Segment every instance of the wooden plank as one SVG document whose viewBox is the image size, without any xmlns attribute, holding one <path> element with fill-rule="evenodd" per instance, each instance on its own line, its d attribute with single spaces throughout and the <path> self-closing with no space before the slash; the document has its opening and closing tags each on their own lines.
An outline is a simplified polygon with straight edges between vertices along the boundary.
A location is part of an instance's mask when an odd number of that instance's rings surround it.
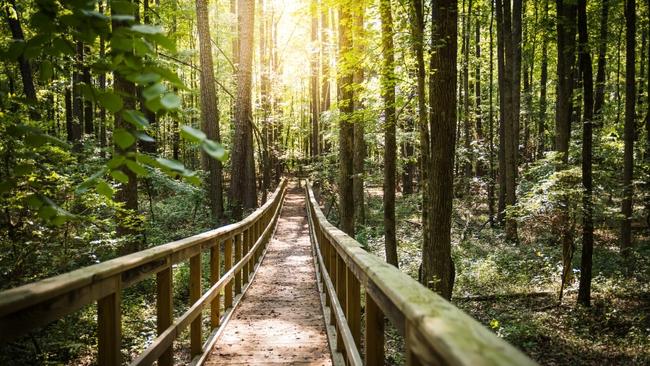
<svg viewBox="0 0 650 366">
<path fill-rule="evenodd" d="M 220 260 L 220 253 L 221 249 L 219 244 L 210 248 L 210 279 L 212 286 L 219 281 L 220 277 L 220 270 L 221 265 Z M 220 323 L 220 296 L 218 293 L 211 303 L 211 325 L 212 329 L 219 327 Z"/>
<path fill-rule="evenodd" d="M 361 344 L 361 311 L 360 286 L 359 282 L 350 269 L 346 269 L 346 311 L 345 311 L 348 324 L 356 345 L 359 348 Z"/>
<path fill-rule="evenodd" d="M 224 269 L 227 273 L 232 267 L 233 263 L 233 241 L 231 236 L 224 241 Z M 232 307 L 233 299 L 233 285 L 231 280 L 225 285 L 224 304 L 224 309 L 228 309 Z"/>
<path fill-rule="evenodd" d="M 251 246 L 250 241 L 250 229 L 248 229 L 244 231 L 243 236 L 243 252 L 245 256 L 249 251 Z M 244 284 L 248 283 L 249 281 L 249 274 L 251 273 L 250 266 L 250 262 L 246 262 L 248 263 L 243 267 L 242 274 L 242 280 Z"/>
<path fill-rule="evenodd" d="M 121 294 L 119 290 L 98 300 L 97 305 L 98 331 L 98 364 L 101 366 L 113 366 L 121 364 L 121 310 L 120 306 L 121 300 Z"/>
<path fill-rule="evenodd" d="M 384 316 L 380 309 L 370 295 L 366 293 L 365 300 L 366 300 L 365 311 L 365 365 L 383 365 L 385 362 L 384 347 L 385 340 L 384 339 Z"/>
<path fill-rule="evenodd" d="M 171 266 L 157 273 L 157 330 L 159 336 L 163 333 L 171 326 L 173 322 L 173 283 L 172 268 Z M 173 364 L 173 347 L 170 345 L 158 359 L 158 365 L 163 366 L 169 366 Z"/>
<path fill-rule="evenodd" d="M 190 293 L 189 295 L 190 307 L 201 298 L 201 255 L 200 253 L 190 258 Z M 190 331 L 191 349 L 191 356 L 193 357 L 202 354 L 202 317 L 200 313 L 192 322 Z"/>
<path fill-rule="evenodd" d="M 345 312 L 346 302 L 347 301 L 346 278 L 347 269 L 343 260 L 340 256 L 337 256 L 336 261 L 336 291 L 338 296 L 338 300 L 341 305 L 343 311 Z M 342 337 L 340 336 L 341 332 L 337 325 L 337 330 L 338 334 L 337 339 L 337 350 L 343 351 L 345 347 L 344 346 Z"/>
<path fill-rule="evenodd" d="M 237 234 L 234 238 L 235 252 L 235 263 L 239 263 L 242 257 L 242 239 L 241 234 Z M 242 284 L 242 280 L 241 271 L 237 271 L 235 275 L 235 295 L 241 294 Z"/>
</svg>

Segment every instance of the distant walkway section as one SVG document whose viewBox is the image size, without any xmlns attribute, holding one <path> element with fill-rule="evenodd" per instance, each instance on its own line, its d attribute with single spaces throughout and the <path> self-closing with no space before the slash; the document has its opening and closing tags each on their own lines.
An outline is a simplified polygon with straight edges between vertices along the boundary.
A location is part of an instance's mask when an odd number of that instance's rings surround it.
<svg viewBox="0 0 650 366">
<path fill-rule="evenodd" d="M 332 363 L 317 285 L 309 236 L 308 221 L 306 215 L 303 191 L 295 186 L 288 191 L 275 235 L 268 247 L 266 255 L 253 281 L 223 332 L 206 360 L 205 365 L 277 365 L 281 364 L 302 365 L 331 365 Z"/>
</svg>

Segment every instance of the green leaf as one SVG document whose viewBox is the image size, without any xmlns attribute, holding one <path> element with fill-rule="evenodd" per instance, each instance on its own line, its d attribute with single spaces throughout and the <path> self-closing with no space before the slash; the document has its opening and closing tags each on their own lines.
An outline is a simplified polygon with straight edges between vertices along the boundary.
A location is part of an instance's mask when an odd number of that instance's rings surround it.
<svg viewBox="0 0 650 366">
<path fill-rule="evenodd" d="M 138 24 L 131 26 L 131 30 L 138 33 L 145 34 L 164 34 L 164 31 L 162 27 L 153 25 L 145 24 Z"/>
<path fill-rule="evenodd" d="M 145 101 L 145 105 L 147 109 L 157 114 L 159 110 L 163 108 L 163 107 L 160 101 L 161 97 L 156 97 L 152 99 Z"/>
<path fill-rule="evenodd" d="M 116 113 L 123 108 L 123 101 L 121 97 L 111 92 L 105 92 L 98 95 L 97 100 L 101 105 L 112 113 Z"/>
<path fill-rule="evenodd" d="M 217 142 L 210 140 L 205 140 L 201 146 L 204 151 L 209 155 L 214 158 L 222 161 L 226 160 L 226 153 L 225 149 L 223 145 Z"/>
<path fill-rule="evenodd" d="M 40 208 L 43 204 L 42 200 L 35 194 L 31 194 L 27 199 L 27 203 L 28 207 L 34 210 L 36 210 Z"/>
<path fill-rule="evenodd" d="M 127 160 L 126 163 L 127 167 L 138 176 L 147 176 L 148 172 L 143 166 L 132 160 Z"/>
<path fill-rule="evenodd" d="M 122 155 L 116 155 L 110 159 L 106 164 L 107 167 L 111 169 L 115 169 L 123 164 L 126 159 L 126 157 Z"/>
<path fill-rule="evenodd" d="M 53 68 L 52 63 L 48 60 L 44 60 L 41 62 L 40 69 L 40 79 L 45 82 L 48 81 L 52 78 L 53 74 Z"/>
<path fill-rule="evenodd" d="M 13 188 L 14 184 L 14 182 L 12 181 L 0 181 L 0 194 L 7 192 Z"/>
<path fill-rule="evenodd" d="M 127 110 L 123 112 L 122 111 L 122 115 L 125 120 L 130 123 L 139 130 L 143 130 L 151 126 L 150 125 L 149 122 L 142 112 L 134 110 Z"/>
<path fill-rule="evenodd" d="M 183 164 L 177 161 L 163 158 L 157 158 L 156 160 L 161 166 L 162 167 L 173 171 L 180 172 L 185 172 L 185 168 Z"/>
<path fill-rule="evenodd" d="M 144 132 L 137 131 L 133 133 L 137 138 L 138 139 L 145 142 L 153 142 L 156 140 Z"/>
<path fill-rule="evenodd" d="M 180 134 L 183 139 L 193 142 L 198 143 L 202 142 L 207 139 L 207 137 L 205 133 L 200 130 L 199 130 L 187 125 L 183 125 L 181 128 Z"/>
<path fill-rule="evenodd" d="M 169 110 L 173 110 L 178 109 L 181 105 L 181 101 L 179 97 L 175 94 L 173 93 L 166 93 L 160 100 L 161 105 L 166 109 Z"/>
<path fill-rule="evenodd" d="M 114 196 L 114 191 L 112 187 L 104 180 L 102 179 L 97 182 L 96 186 L 96 190 L 98 194 L 102 195 L 109 199 L 110 199 Z"/>
<path fill-rule="evenodd" d="M 142 91 L 142 95 L 147 101 L 155 98 L 161 95 L 166 92 L 166 88 L 163 83 L 158 82 L 146 88 Z"/>
<path fill-rule="evenodd" d="M 16 176 L 22 176 L 27 175 L 33 171 L 35 167 L 31 164 L 19 164 L 14 168 L 14 172 Z"/>
<path fill-rule="evenodd" d="M 124 129 L 120 128 L 113 131 L 113 140 L 121 149 L 125 150 L 131 146 L 135 143 L 136 139 L 131 133 Z"/>
<path fill-rule="evenodd" d="M 129 180 L 128 176 L 123 172 L 120 170 L 115 170 L 111 171 L 111 176 L 117 181 L 124 184 L 127 184 Z"/>
<path fill-rule="evenodd" d="M 138 84 L 145 85 L 150 83 L 157 82 L 161 80 L 161 75 L 157 73 L 150 72 L 148 73 L 143 73 L 132 76 L 134 77 L 129 77 L 129 81 L 130 80 Z"/>
</svg>

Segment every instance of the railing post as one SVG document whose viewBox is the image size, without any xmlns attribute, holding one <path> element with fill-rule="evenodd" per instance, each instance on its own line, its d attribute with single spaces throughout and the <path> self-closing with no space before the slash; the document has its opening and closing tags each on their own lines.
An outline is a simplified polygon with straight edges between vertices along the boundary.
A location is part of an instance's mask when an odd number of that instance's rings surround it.
<svg viewBox="0 0 650 366">
<path fill-rule="evenodd" d="M 345 312 L 347 300 L 346 302 L 346 272 L 347 272 L 345 263 L 342 257 L 337 253 L 336 258 L 336 290 L 338 297 L 339 303 Z M 345 354 L 343 341 L 341 336 L 341 332 L 339 329 L 337 332 L 337 349 L 343 353 L 345 359 Z"/>
<path fill-rule="evenodd" d="M 224 252 L 224 269 L 227 273 L 232 267 L 233 259 L 232 237 L 225 239 L 224 244 L 225 247 Z M 233 282 L 231 279 L 226 285 L 224 291 L 224 309 L 232 308 L 233 298 Z"/>
<path fill-rule="evenodd" d="M 220 242 L 217 240 L 216 244 L 210 248 L 210 279 L 212 286 L 220 279 Z M 217 294 L 213 300 L 211 304 L 211 328 L 213 329 L 217 328 L 220 324 L 220 294 Z"/>
<path fill-rule="evenodd" d="M 98 300 L 97 305 L 98 327 L 98 364 L 101 366 L 112 366 L 121 364 L 121 311 L 120 307 L 121 299 L 120 286 L 117 286 L 117 291 Z"/>
<path fill-rule="evenodd" d="M 235 236 L 235 264 L 239 263 L 242 257 L 242 242 L 241 233 L 237 233 Z M 238 270 L 235 274 L 235 296 L 241 293 L 242 286 L 241 277 L 242 270 Z"/>
<path fill-rule="evenodd" d="M 245 255 L 249 253 L 251 247 L 250 240 L 250 227 L 243 232 L 243 251 Z M 251 260 L 249 259 L 247 263 L 243 266 L 243 283 L 248 283 L 249 281 L 250 267 Z"/>
<path fill-rule="evenodd" d="M 361 324 L 360 293 L 360 285 L 358 280 L 350 268 L 346 268 L 346 305 L 345 312 L 349 327 L 357 348 L 361 345 L 360 341 L 361 335 Z"/>
<path fill-rule="evenodd" d="M 170 263 L 170 266 L 157 273 L 156 277 L 157 289 L 157 295 L 156 299 L 157 303 L 157 334 L 160 335 L 173 323 L 173 292 L 172 267 Z M 173 363 L 173 346 L 171 346 L 158 358 L 158 365 L 163 366 L 171 366 Z"/>
<path fill-rule="evenodd" d="M 197 301 L 200 299 L 202 290 L 201 289 L 201 253 L 199 253 L 190 258 L 190 307 Z M 190 334 L 191 342 L 191 357 L 202 354 L 202 317 L 200 312 L 196 319 L 191 324 Z"/>
<path fill-rule="evenodd" d="M 366 302 L 365 309 L 365 365 L 383 365 L 385 361 L 384 360 L 384 316 L 381 310 L 377 305 L 373 298 L 366 291 L 365 298 Z"/>
</svg>

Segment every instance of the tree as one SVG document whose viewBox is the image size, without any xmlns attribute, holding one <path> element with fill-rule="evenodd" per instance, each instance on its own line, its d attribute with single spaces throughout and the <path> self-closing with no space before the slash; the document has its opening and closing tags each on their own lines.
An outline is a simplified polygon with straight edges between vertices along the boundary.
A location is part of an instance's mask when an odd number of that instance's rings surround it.
<svg viewBox="0 0 650 366">
<path fill-rule="evenodd" d="M 251 209 L 256 207 L 257 203 L 254 159 L 253 155 L 252 116 L 252 73 L 254 18 L 254 1 L 238 0 L 237 6 L 238 30 L 238 46 L 233 48 L 238 49 L 237 90 L 235 109 L 235 120 L 231 162 L 230 207 L 235 218 L 242 218 L 243 209 Z"/>
<path fill-rule="evenodd" d="M 592 150 L 593 138 L 592 134 L 594 98 L 593 93 L 593 78 L 592 63 L 588 38 L 586 0 L 579 0 L 578 6 L 579 60 L 583 86 L 583 108 L 582 163 L 583 209 L 582 255 L 581 260 L 580 283 L 578 295 L 578 302 L 586 306 L 590 306 L 592 267 L 593 243 L 593 232 L 594 228 L 593 219 L 593 205 L 592 194 L 593 190 L 592 177 Z"/>
<path fill-rule="evenodd" d="M 544 0 L 544 16 L 542 22 L 543 26 L 542 35 L 542 52 L 540 78 L 540 82 L 539 86 L 540 90 L 539 103 L 538 131 L 537 144 L 537 159 L 541 159 L 543 157 L 546 147 L 545 141 L 546 139 L 545 133 L 546 129 L 547 103 L 548 64 L 548 49 L 549 33 L 548 29 L 550 25 L 548 13 L 548 5 L 549 0 Z"/>
<path fill-rule="evenodd" d="M 623 192 L 622 207 L 621 212 L 623 216 L 621 228 L 621 253 L 624 258 L 628 258 L 630 249 L 632 245 L 632 234 L 631 230 L 633 191 L 633 176 L 634 160 L 633 162 L 635 131 L 635 118 L 636 86 L 635 74 L 636 30 L 636 0 L 625 0 L 625 7 L 626 33 L 626 73 L 625 77 L 626 81 L 625 100 L 624 143 Z"/>
<path fill-rule="evenodd" d="M 353 197 L 355 217 L 355 223 L 357 227 L 361 226 L 365 224 L 365 212 L 364 185 L 366 149 L 365 134 L 365 109 L 361 95 L 361 91 L 365 75 L 364 62 L 365 54 L 367 50 L 365 45 L 367 36 L 364 27 L 365 0 L 363 0 L 354 5 L 353 48 L 353 52 L 356 62 L 354 66 L 353 87 L 355 91 L 353 101 L 354 106 L 353 131 L 354 138 L 353 148 L 354 152 L 353 157 Z"/>
<path fill-rule="evenodd" d="M 380 14 L 382 26 L 381 31 L 383 60 L 381 73 L 382 95 L 384 103 L 384 180 L 383 193 L 384 229 L 386 261 L 391 264 L 398 266 L 395 214 L 396 163 L 396 111 L 394 63 L 393 28 L 392 12 L 390 0 L 380 0 Z"/>
<path fill-rule="evenodd" d="M 220 138 L 218 99 L 215 86 L 214 71 L 212 56 L 212 52 L 208 6 L 208 0 L 196 0 L 197 28 L 199 37 L 200 65 L 201 117 L 202 121 L 201 126 L 209 139 L 219 142 Z M 205 184 L 207 189 L 211 212 L 216 220 L 220 220 L 223 215 L 222 174 L 222 169 L 221 162 L 208 154 L 204 149 L 201 155 L 203 168 L 207 173 Z"/>
<path fill-rule="evenodd" d="M 429 89 L 430 111 L 431 151 L 429 173 L 430 204 L 429 209 L 430 221 L 428 229 L 430 233 L 429 241 L 423 243 L 422 256 L 422 277 L 428 287 L 439 293 L 447 299 L 451 298 L 454 280 L 454 267 L 451 255 L 451 222 L 453 191 L 453 178 L 456 126 L 456 100 L 455 88 L 457 81 L 457 0 L 441 0 L 432 2 L 432 43 L 435 47 L 431 56 L 431 71 Z"/>
<path fill-rule="evenodd" d="M 315 0 L 311 0 L 311 41 L 312 47 L 311 54 L 310 97 L 312 135 L 311 138 L 311 154 L 313 158 L 319 155 L 319 142 L 320 136 L 319 129 L 320 107 L 320 96 L 319 73 L 319 58 L 320 52 L 318 38 L 318 2 Z"/>
<path fill-rule="evenodd" d="M 352 157 L 354 153 L 353 145 L 354 133 L 353 117 L 354 107 L 353 100 L 354 96 L 353 89 L 353 68 L 347 61 L 352 50 L 352 27 L 353 17 L 350 7 L 352 3 L 348 2 L 339 6 L 339 65 L 337 85 L 339 90 L 337 94 L 340 114 L 339 121 L 339 163 L 340 167 L 339 174 L 339 212 L 341 229 L 350 236 L 354 237 L 354 222 L 353 167 Z"/>
</svg>

